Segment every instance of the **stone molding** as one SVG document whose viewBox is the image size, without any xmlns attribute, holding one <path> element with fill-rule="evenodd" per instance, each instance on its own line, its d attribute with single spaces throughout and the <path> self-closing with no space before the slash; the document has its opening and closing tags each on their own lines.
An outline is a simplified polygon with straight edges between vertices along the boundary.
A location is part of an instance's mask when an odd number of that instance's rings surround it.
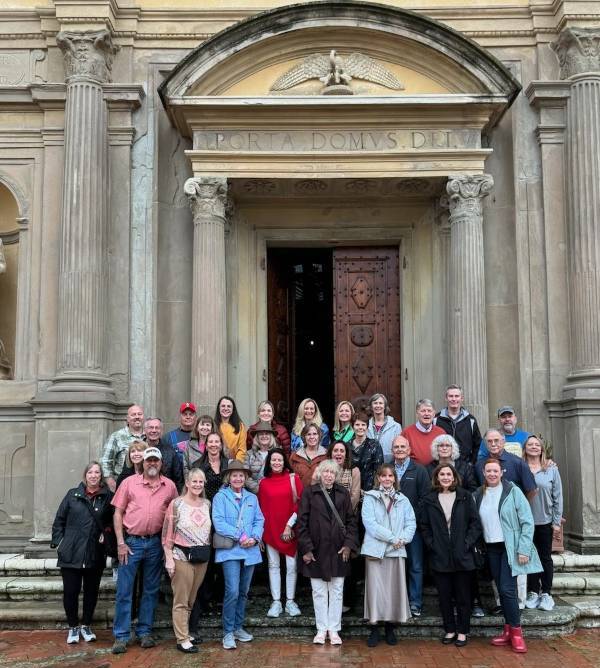
<svg viewBox="0 0 600 668">
<path fill-rule="evenodd" d="M 113 59 L 120 47 L 114 44 L 110 32 L 105 30 L 79 32 L 63 31 L 56 35 L 57 44 L 63 53 L 65 64 L 67 84 L 74 79 L 85 79 L 95 81 L 101 84 L 110 82 Z"/>
<path fill-rule="evenodd" d="M 560 66 L 560 79 L 567 79 L 573 76 L 590 72 L 600 72 L 600 28 L 585 28 L 567 27 L 550 46 L 557 56 Z"/>
<path fill-rule="evenodd" d="M 465 215 L 482 215 L 482 199 L 489 194 L 493 188 L 494 183 L 492 175 L 482 174 L 480 175 L 449 175 L 447 187 L 448 203 L 452 221 L 458 216 Z"/>
<path fill-rule="evenodd" d="M 228 194 L 227 179 L 223 177 L 202 176 L 190 178 L 184 183 L 184 191 L 189 200 L 195 225 L 201 225 L 209 222 L 213 223 L 220 222 L 225 226 L 227 217 L 226 212 Z"/>
</svg>

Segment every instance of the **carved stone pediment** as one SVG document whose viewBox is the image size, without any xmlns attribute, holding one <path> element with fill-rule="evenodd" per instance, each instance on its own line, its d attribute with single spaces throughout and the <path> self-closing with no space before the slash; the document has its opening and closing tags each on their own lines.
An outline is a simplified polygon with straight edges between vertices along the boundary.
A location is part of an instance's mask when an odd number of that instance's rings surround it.
<svg viewBox="0 0 600 668">
<path fill-rule="evenodd" d="M 352 53 L 347 56 L 339 56 L 333 49 L 329 55 L 323 54 L 313 54 L 308 56 L 300 63 L 293 66 L 278 78 L 270 87 L 270 93 L 285 91 L 311 80 L 319 80 L 323 85 L 319 92 L 324 95 L 339 94 L 355 94 L 350 84 L 355 79 L 366 81 L 394 90 L 403 90 L 404 86 L 388 69 L 367 55 L 356 52 Z"/>
</svg>

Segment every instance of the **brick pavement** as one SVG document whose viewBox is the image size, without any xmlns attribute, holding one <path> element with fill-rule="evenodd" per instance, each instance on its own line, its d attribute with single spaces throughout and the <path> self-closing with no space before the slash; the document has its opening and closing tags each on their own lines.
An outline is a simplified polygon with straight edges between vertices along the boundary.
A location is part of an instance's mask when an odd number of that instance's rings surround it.
<svg viewBox="0 0 600 668">
<path fill-rule="evenodd" d="M 123 656 L 113 656 L 110 652 L 111 636 L 109 631 L 99 631 L 97 643 L 66 646 L 64 631 L 0 631 L 0 668 L 43 668 L 53 666 L 64 668 L 120 668 L 171 667 L 238 668 L 242 664 L 247 668 L 342 668 L 350 665 L 354 668 L 379 668 L 383 665 L 398 668 L 600 668 L 600 630 L 581 630 L 574 635 L 546 640 L 534 639 L 528 641 L 529 651 L 526 655 L 517 655 L 505 648 L 492 648 L 486 639 L 474 637 L 466 648 L 445 647 L 435 640 L 401 640 L 394 649 L 382 643 L 375 649 L 366 648 L 365 639 L 349 639 L 340 648 L 312 646 L 310 639 L 288 641 L 274 640 L 258 640 L 245 645 L 238 643 L 239 650 L 226 652 L 214 641 L 202 644 L 199 654 L 187 656 L 176 651 L 173 640 L 162 639 L 158 647 L 148 650 L 133 646 Z"/>
</svg>

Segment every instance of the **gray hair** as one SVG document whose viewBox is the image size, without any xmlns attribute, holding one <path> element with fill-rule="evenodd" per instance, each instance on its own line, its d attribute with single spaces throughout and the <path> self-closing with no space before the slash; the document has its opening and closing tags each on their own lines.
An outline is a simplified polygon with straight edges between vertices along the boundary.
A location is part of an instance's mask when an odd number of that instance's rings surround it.
<svg viewBox="0 0 600 668">
<path fill-rule="evenodd" d="M 422 406 L 426 406 L 430 407 L 434 410 L 435 410 L 435 406 L 432 400 L 427 398 L 424 398 L 417 401 L 415 410 L 418 411 Z"/>
<path fill-rule="evenodd" d="M 457 442 L 450 434 L 442 434 L 433 439 L 431 446 L 431 456 L 434 461 L 439 461 L 439 446 L 442 444 L 447 444 L 451 445 L 452 449 L 451 459 L 454 461 L 458 460 L 460 456 L 460 450 Z"/>
<path fill-rule="evenodd" d="M 335 478 L 336 482 L 340 482 L 342 475 L 342 471 L 338 464 L 332 459 L 327 459 L 320 462 L 315 471 L 314 476 L 315 482 L 320 483 L 321 479 L 322 473 L 326 471 L 331 471 L 335 473 Z"/>
<path fill-rule="evenodd" d="M 483 439 L 485 443 L 487 439 L 489 433 L 495 432 L 498 433 L 501 437 L 503 442 L 505 442 L 506 441 L 505 436 L 499 428 L 491 428 L 487 429 L 483 436 Z"/>
</svg>

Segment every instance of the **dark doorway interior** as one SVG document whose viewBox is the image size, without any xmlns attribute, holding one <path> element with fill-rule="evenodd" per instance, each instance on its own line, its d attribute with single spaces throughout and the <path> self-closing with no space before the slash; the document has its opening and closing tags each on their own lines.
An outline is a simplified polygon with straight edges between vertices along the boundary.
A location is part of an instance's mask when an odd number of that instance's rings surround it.
<svg viewBox="0 0 600 668">
<path fill-rule="evenodd" d="M 311 397 L 316 400 L 326 422 L 330 425 L 334 407 L 333 289 L 333 254 L 331 249 L 297 248 L 274 248 L 268 250 L 267 259 L 268 271 L 269 397 L 275 405 L 278 418 L 290 428 L 293 424 L 298 404 L 304 397 Z"/>
</svg>

